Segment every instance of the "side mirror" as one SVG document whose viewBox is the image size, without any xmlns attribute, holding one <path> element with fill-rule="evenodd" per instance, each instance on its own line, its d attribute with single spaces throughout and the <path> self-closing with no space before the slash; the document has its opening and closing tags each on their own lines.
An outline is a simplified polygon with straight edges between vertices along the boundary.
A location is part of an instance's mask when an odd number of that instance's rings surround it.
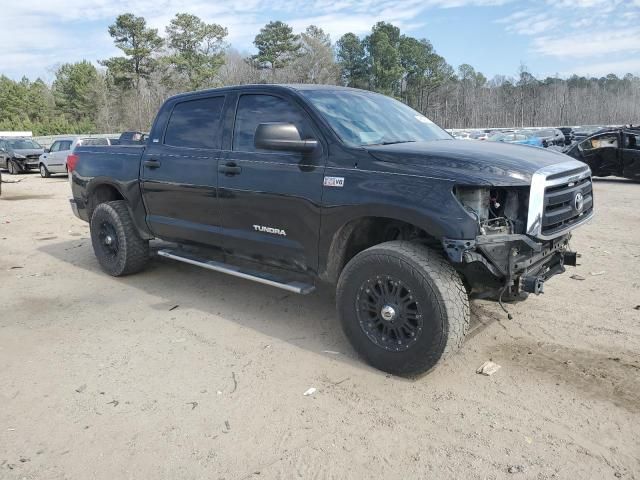
<svg viewBox="0 0 640 480">
<path fill-rule="evenodd" d="M 44 148 L 44 153 L 50 153 L 50 148 Z"/>
<path fill-rule="evenodd" d="M 289 151 L 305 153 L 313 152 L 318 146 L 318 141 L 313 139 L 309 140 L 302 140 L 299 132 L 296 126 L 290 123 L 261 123 L 256 129 L 254 140 L 255 147 L 261 149 Z"/>
</svg>

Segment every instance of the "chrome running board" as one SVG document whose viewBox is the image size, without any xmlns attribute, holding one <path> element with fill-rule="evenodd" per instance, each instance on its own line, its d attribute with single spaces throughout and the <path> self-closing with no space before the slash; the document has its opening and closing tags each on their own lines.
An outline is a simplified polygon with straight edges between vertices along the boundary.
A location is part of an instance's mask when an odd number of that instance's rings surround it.
<svg viewBox="0 0 640 480">
<path fill-rule="evenodd" d="M 185 263 L 249 280 L 268 285 L 299 294 L 309 294 L 315 290 L 315 286 L 296 281 L 288 281 L 265 272 L 256 272 L 220 262 L 199 258 L 184 252 L 179 252 L 169 249 L 162 249 L 157 251 L 158 255 Z"/>
</svg>

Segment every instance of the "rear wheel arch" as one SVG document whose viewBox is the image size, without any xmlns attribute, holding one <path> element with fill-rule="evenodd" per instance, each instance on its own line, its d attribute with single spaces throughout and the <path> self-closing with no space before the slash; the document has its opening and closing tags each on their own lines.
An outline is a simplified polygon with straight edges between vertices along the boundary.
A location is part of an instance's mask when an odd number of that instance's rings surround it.
<svg viewBox="0 0 640 480">
<path fill-rule="evenodd" d="M 105 182 L 101 183 L 97 183 L 90 186 L 87 192 L 87 204 L 89 217 L 90 219 L 97 206 L 103 203 L 120 200 L 127 200 L 118 187 L 110 183 Z"/>
</svg>

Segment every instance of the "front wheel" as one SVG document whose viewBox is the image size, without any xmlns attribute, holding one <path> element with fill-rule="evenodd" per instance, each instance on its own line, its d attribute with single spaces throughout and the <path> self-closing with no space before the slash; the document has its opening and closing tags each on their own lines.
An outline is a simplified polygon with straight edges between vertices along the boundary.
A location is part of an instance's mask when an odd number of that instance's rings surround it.
<svg viewBox="0 0 640 480">
<path fill-rule="evenodd" d="M 15 175 L 21 173 L 22 169 L 19 165 L 15 160 L 9 160 L 8 165 L 8 170 L 11 175 Z"/>
<path fill-rule="evenodd" d="M 470 318 L 469 299 L 460 277 L 450 264 L 437 252 L 419 244 L 403 241 L 393 241 L 377 245 L 359 253 L 347 265 L 341 274 L 337 288 L 337 308 L 346 335 L 357 352 L 376 368 L 394 374 L 409 375 L 423 373 L 435 366 L 439 360 L 457 349 L 461 344 L 468 329 Z"/>
<path fill-rule="evenodd" d="M 47 168 L 44 164 L 40 164 L 39 170 L 42 178 L 49 178 L 51 175 Z"/>
<path fill-rule="evenodd" d="M 91 218 L 90 229 L 92 244 L 96 256 L 103 270 L 113 276 L 122 276 L 135 273 L 143 269 L 149 258 L 149 242 L 141 238 L 134 224 L 125 201 L 120 200 L 100 204 L 96 207 Z"/>
</svg>

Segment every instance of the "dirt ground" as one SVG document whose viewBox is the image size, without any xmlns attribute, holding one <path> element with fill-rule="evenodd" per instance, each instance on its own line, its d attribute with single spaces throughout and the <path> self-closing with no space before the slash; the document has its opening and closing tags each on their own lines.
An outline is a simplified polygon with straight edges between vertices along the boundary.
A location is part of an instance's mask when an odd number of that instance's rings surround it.
<svg viewBox="0 0 640 480">
<path fill-rule="evenodd" d="M 66 178 L 43 179 L 34 175 L 7 176 L 0 196 L 0 479 L 64 479 L 427 478 L 640 479 L 640 185 L 617 179 L 595 181 L 597 217 L 576 233 L 571 245 L 581 253 L 580 265 L 546 284 L 546 294 L 509 307 L 515 319 L 509 321 L 494 302 L 474 300 L 472 330 L 461 351 L 418 380 L 388 376 L 365 365 L 347 343 L 336 320 L 333 293 L 327 290 L 306 297 L 159 258 L 144 273 L 116 280 L 101 272 L 92 252 L 87 225 L 74 217 L 68 205 L 69 188 Z M 503 367 L 491 377 L 477 375 L 475 369 L 489 358 Z M 302 395 L 312 386 L 318 390 L 311 396 Z"/>
</svg>

